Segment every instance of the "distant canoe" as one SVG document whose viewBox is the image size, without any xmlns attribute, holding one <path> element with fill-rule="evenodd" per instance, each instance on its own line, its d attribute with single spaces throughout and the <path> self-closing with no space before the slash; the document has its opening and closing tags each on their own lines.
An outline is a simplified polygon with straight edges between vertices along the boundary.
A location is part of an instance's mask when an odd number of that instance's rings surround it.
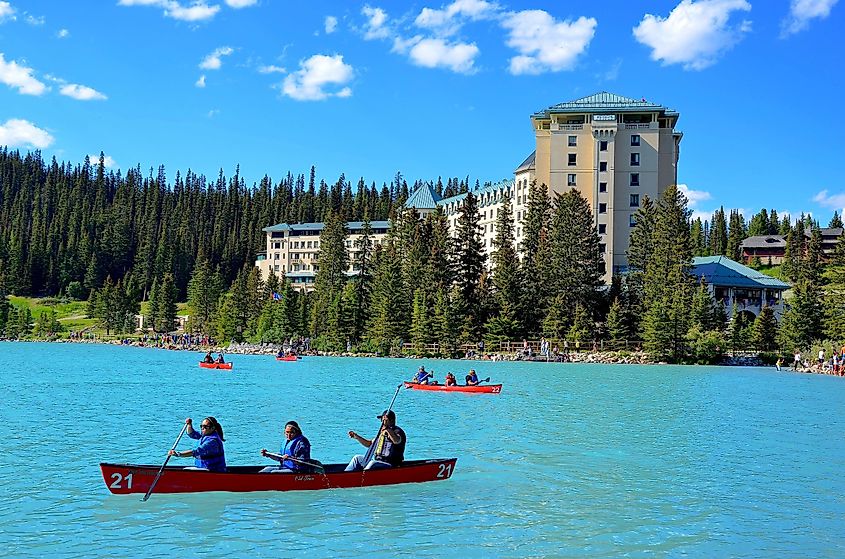
<svg viewBox="0 0 845 559">
<path fill-rule="evenodd" d="M 411 382 L 404 382 L 405 388 L 429 391 L 452 392 L 479 393 L 486 393 L 499 394 L 502 388 L 502 384 L 478 385 L 468 386 L 464 385 L 448 386 L 440 384 L 419 384 Z"/>
<path fill-rule="evenodd" d="M 214 363 L 200 362 L 199 365 L 201 368 L 214 369 L 219 369 L 230 370 L 233 368 L 233 364 L 231 362 L 223 363 Z"/>
<path fill-rule="evenodd" d="M 164 494 L 220 491 L 235 492 L 310 490 L 349 488 L 446 480 L 452 475 L 457 458 L 406 461 L 397 467 L 364 471 L 344 472 L 346 464 L 326 464 L 324 473 L 258 473 L 265 466 L 232 466 L 222 473 L 187 469 L 181 466 L 167 466 L 163 472 L 153 492 Z M 158 473 L 160 465 L 143 465 L 100 463 L 101 472 L 107 487 L 112 494 L 145 494 Z"/>
<path fill-rule="evenodd" d="M 276 356 L 276 360 L 279 361 L 296 361 L 302 358 L 296 355 L 285 355 L 287 356 L 279 357 L 281 356 Z"/>
</svg>

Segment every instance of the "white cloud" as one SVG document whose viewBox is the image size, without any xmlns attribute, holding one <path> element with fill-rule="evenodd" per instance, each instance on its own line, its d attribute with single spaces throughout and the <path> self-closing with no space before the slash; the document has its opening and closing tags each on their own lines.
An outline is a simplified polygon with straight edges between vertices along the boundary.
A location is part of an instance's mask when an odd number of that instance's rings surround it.
<svg viewBox="0 0 845 559">
<path fill-rule="evenodd" d="M 205 88 L 206 86 L 206 77 L 205 75 L 201 75 L 195 83 L 194 85 L 199 88 Z"/>
<path fill-rule="evenodd" d="M 224 47 L 220 47 L 216 49 L 210 54 L 205 57 L 199 65 L 199 68 L 209 70 L 216 70 L 221 68 L 222 64 L 221 56 L 230 56 L 234 51 L 231 47 L 226 46 Z"/>
<path fill-rule="evenodd" d="M 66 29 L 62 29 L 57 32 L 56 36 L 61 39 L 62 39 L 66 38 L 70 36 L 70 31 Z"/>
<path fill-rule="evenodd" d="M 822 190 L 814 196 L 813 201 L 824 207 L 840 211 L 840 214 L 845 213 L 845 193 L 833 194 L 834 195 L 829 194 L 827 190 Z"/>
<path fill-rule="evenodd" d="M 283 67 L 272 65 L 265 65 L 258 68 L 259 73 L 265 74 L 278 73 L 285 73 L 288 71 Z"/>
<path fill-rule="evenodd" d="M 833 6 L 837 4 L 838 0 L 791 0 L 789 13 L 787 17 L 782 23 L 781 38 L 800 32 L 808 28 L 810 20 L 817 18 L 824 19 L 828 17 Z"/>
<path fill-rule="evenodd" d="M 104 155 L 104 167 L 109 168 L 116 168 L 117 164 L 113 157 L 109 155 Z M 100 154 L 89 154 L 88 157 L 92 165 L 99 164 Z"/>
<path fill-rule="evenodd" d="M 332 96 L 341 97 L 349 97 L 353 93 L 349 87 L 342 87 L 352 80 L 354 73 L 353 67 L 345 63 L 342 55 L 329 56 L 325 55 L 314 55 L 306 60 L 300 62 L 300 70 L 289 75 L 285 79 L 282 86 L 282 92 L 293 99 L 302 101 L 311 100 L 322 100 Z M 332 87 L 341 89 L 333 93 L 326 89 Z"/>
<path fill-rule="evenodd" d="M 678 184 L 678 190 L 682 192 L 687 198 L 689 207 L 693 208 L 697 207 L 700 202 L 712 199 L 711 193 L 706 191 L 700 191 L 691 189 L 685 184 Z"/>
<path fill-rule="evenodd" d="M 749 21 L 743 21 L 737 26 L 729 25 L 729 19 L 734 11 L 751 11 L 751 5 L 745 0 L 683 0 L 670 13 L 666 18 L 646 13 L 641 22 L 632 30 L 636 40 L 652 49 L 651 59 L 668 64 L 682 64 L 685 69 L 701 70 L 713 64 L 721 54 L 741 40 L 743 34 L 750 31 L 751 25 Z"/>
<path fill-rule="evenodd" d="M 16 10 L 11 6 L 9 2 L 4 1 L 0 1 L 0 24 L 7 20 L 14 21 L 16 18 L 14 14 Z"/>
<path fill-rule="evenodd" d="M 416 65 L 429 68 L 446 68 L 458 73 L 470 74 L 475 71 L 474 62 L 480 51 L 475 44 L 457 43 L 449 43 L 439 38 L 429 38 L 421 39 L 417 37 L 407 42 L 403 42 L 398 39 L 394 44 L 394 49 L 408 49 L 409 58 Z"/>
<path fill-rule="evenodd" d="M 219 109 L 212 109 L 208 111 L 207 116 L 208 118 L 212 118 L 221 113 Z"/>
<path fill-rule="evenodd" d="M 14 61 L 6 62 L 1 51 L 0 53 L 0 83 L 4 83 L 10 87 L 17 88 L 19 93 L 30 95 L 41 95 L 48 89 L 46 85 L 34 77 L 32 69 L 18 64 Z"/>
<path fill-rule="evenodd" d="M 35 26 L 45 25 L 47 19 L 43 16 L 34 16 L 27 13 L 25 16 L 25 20 L 27 24 Z"/>
<path fill-rule="evenodd" d="M 597 21 L 593 18 L 580 17 L 576 20 L 558 21 L 545 11 L 539 10 L 528 10 L 508 14 L 503 18 L 501 26 L 510 31 L 506 44 L 518 51 L 519 55 L 510 59 L 510 72 L 515 75 L 526 74 L 537 74 L 547 71 L 559 71 L 572 69 L 577 61 L 578 56 L 584 52 L 594 37 Z"/>
<path fill-rule="evenodd" d="M 19 119 L 10 119 L 0 126 L 0 145 L 6 145 L 12 147 L 24 147 L 47 148 L 54 142 L 54 138 L 47 131 L 40 128 L 25 120 Z"/>
<path fill-rule="evenodd" d="M 106 100 L 107 96 L 90 87 L 77 84 L 65 84 L 60 89 L 60 94 L 79 100 L 87 101 L 90 100 Z"/>
<path fill-rule="evenodd" d="M 430 29 L 441 36 L 448 36 L 457 32 L 467 19 L 475 21 L 491 17 L 499 10 L 499 5 L 483 0 L 455 0 L 453 3 L 442 9 L 423 8 L 415 20 L 415 25 L 421 28 Z"/>
<path fill-rule="evenodd" d="M 220 9 L 219 5 L 209 5 L 203 1 L 197 0 L 188 6 L 184 6 L 176 0 L 119 0 L 118 4 L 124 6 L 150 6 L 162 8 L 164 16 L 179 20 L 192 22 L 205 20 L 213 18 Z"/>
<path fill-rule="evenodd" d="M 327 16 L 324 22 L 325 30 L 326 34 L 331 34 L 336 30 L 338 21 L 336 17 L 332 16 Z"/>
<path fill-rule="evenodd" d="M 257 4 L 258 0 L 225 0 L 226 4 L 230 7 L 235 9 L 239 9 L 252 6 Z"/>
<path fill-rule="evenodd" d="M 380 8 L 374 8 L 366 5 L 362 8 L 361 12 L 367 19 L 364 37 L 365 40 L 380 39 L 389 37 L 390 32 L 386 24 L 388 18 L 386 12 Z"/>
</svg>

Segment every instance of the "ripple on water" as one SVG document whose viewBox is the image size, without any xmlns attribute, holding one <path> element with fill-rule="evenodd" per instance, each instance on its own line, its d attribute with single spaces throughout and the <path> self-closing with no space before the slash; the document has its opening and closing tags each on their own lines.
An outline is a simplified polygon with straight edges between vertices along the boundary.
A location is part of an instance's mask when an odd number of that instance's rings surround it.
<svg viewBox="0 0 845 559">
<path fill-rule="evenodd" d="M 454 476 L 447 482 L 366 489 L 274 494 L 229 494 L 155 495 L 146 503 L 137 496 L 112 496 L 106 491 L 97 463 L 104 461 L 160 464 L 186 418 L 215 415 L 225 427 L 227 460 L 234 464 L 261 463 L 259 448 L 278 449 L 283 423 L 296 418 L 311 441 L 316 459 L 340 463 L 364 449 L 345 435 L 350 428 L 371 437 L 379 425 L 374 416 L 387 406 L 398 382 L 422 364 L 442 375 L 450 369 L 460 378 L 469 367 L 468 362 L 314 358 L 284 364 L 262 356 L 232 356 L 236 369 L 225 373 L 198 369 L 199 354 L 104 346 L 0 343 L 5 365 L 0 374 L 4 395 L 0 420 L 7 428 L 0 479 L 0 555 L 8 557 L 171 557 L 177 554 L 208 557 L 275 557 L 305 552 L 314 557 L 395 557 L 402 552 L 419 557 L 707 557 L 844 556 L 845 448 L 842 442 L 845 383 L 842 379 L 775 373 L 769 370 L 695 367 L 651 367 L 513 363 L 473 363 L 481 375 L 505 383 L 502 395 L 436 394 L 401 390 L 394 406 L 400 423 L 409 435 L 408 457 L 459 457 Z M 179 448 L 189 448 L 193 442 L 184 438 Z"/>
</svg>

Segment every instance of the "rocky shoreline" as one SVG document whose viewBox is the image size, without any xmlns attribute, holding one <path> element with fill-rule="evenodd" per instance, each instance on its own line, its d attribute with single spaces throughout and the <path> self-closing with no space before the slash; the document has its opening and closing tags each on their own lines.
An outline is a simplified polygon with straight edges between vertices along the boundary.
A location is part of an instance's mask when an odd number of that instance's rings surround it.
<svg viewBox="0 0 845 559">
<path fill-rule="evenodd" d="M 642 351 L 607 351 L 603 352 L 581 351 L 549 358 L 541 355 L 524 356 L 519 352 L 508 353 L 476 354 L 457 359 L 475 361 L 520 361 L 542 363 L 568 363 L 591 364 L 632 364 L 636 365 L 667 364 L 666 362 L 653 359 L 650 355 Z M 63 339 L 47 340 L 62 343 L 90 343 L 114 345 L 120 345 L 202 353 L 210 352 L 214 354 L 221 353 L 225 355 L 259 355 L 276 356 L 279 344 L 261 344 L 239 343 L 226 346 L 214 346 L 150 343 L 130 339 L 116 340 L 81 339 L 77 340 Z M 726 358 L 717 365 L 725 366 L 767 366 L 758 356 L 737 356 Z M 303 356 L 363 357 L 384 357 L 376 353 L 334 352 L 325 352 L 314 350 L 299 353 Z M 392 358 L 418 359 L 443 359 L 436 356 L 401 355 L 391 355 Z"/>
</svg>

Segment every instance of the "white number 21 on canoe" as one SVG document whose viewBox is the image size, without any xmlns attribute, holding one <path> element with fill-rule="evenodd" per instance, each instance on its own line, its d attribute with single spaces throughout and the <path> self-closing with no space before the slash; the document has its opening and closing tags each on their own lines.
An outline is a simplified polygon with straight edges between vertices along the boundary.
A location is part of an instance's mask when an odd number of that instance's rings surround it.
<svg viewBox="0 0 845 559">
<path fill-rule="evenodd" d="M 111 482 L 110 488 L 115 489 L 122 489 L 122 483 L 125 479 L 127 489 L 132 489 L 132 478 L 133 474 L 129 474 L 123 477 L 121 473 L 116 472 L 111 475 L 111 479 L 115 481 Z"/>
<path fill-rule="evenodd" d="M 438 478 L 448 478 L 451 476 L 452 468 L 452 463 L 442 463 L 437 466 L 439 466 L 438 472 L 436 476 Z"/>
</svg>

